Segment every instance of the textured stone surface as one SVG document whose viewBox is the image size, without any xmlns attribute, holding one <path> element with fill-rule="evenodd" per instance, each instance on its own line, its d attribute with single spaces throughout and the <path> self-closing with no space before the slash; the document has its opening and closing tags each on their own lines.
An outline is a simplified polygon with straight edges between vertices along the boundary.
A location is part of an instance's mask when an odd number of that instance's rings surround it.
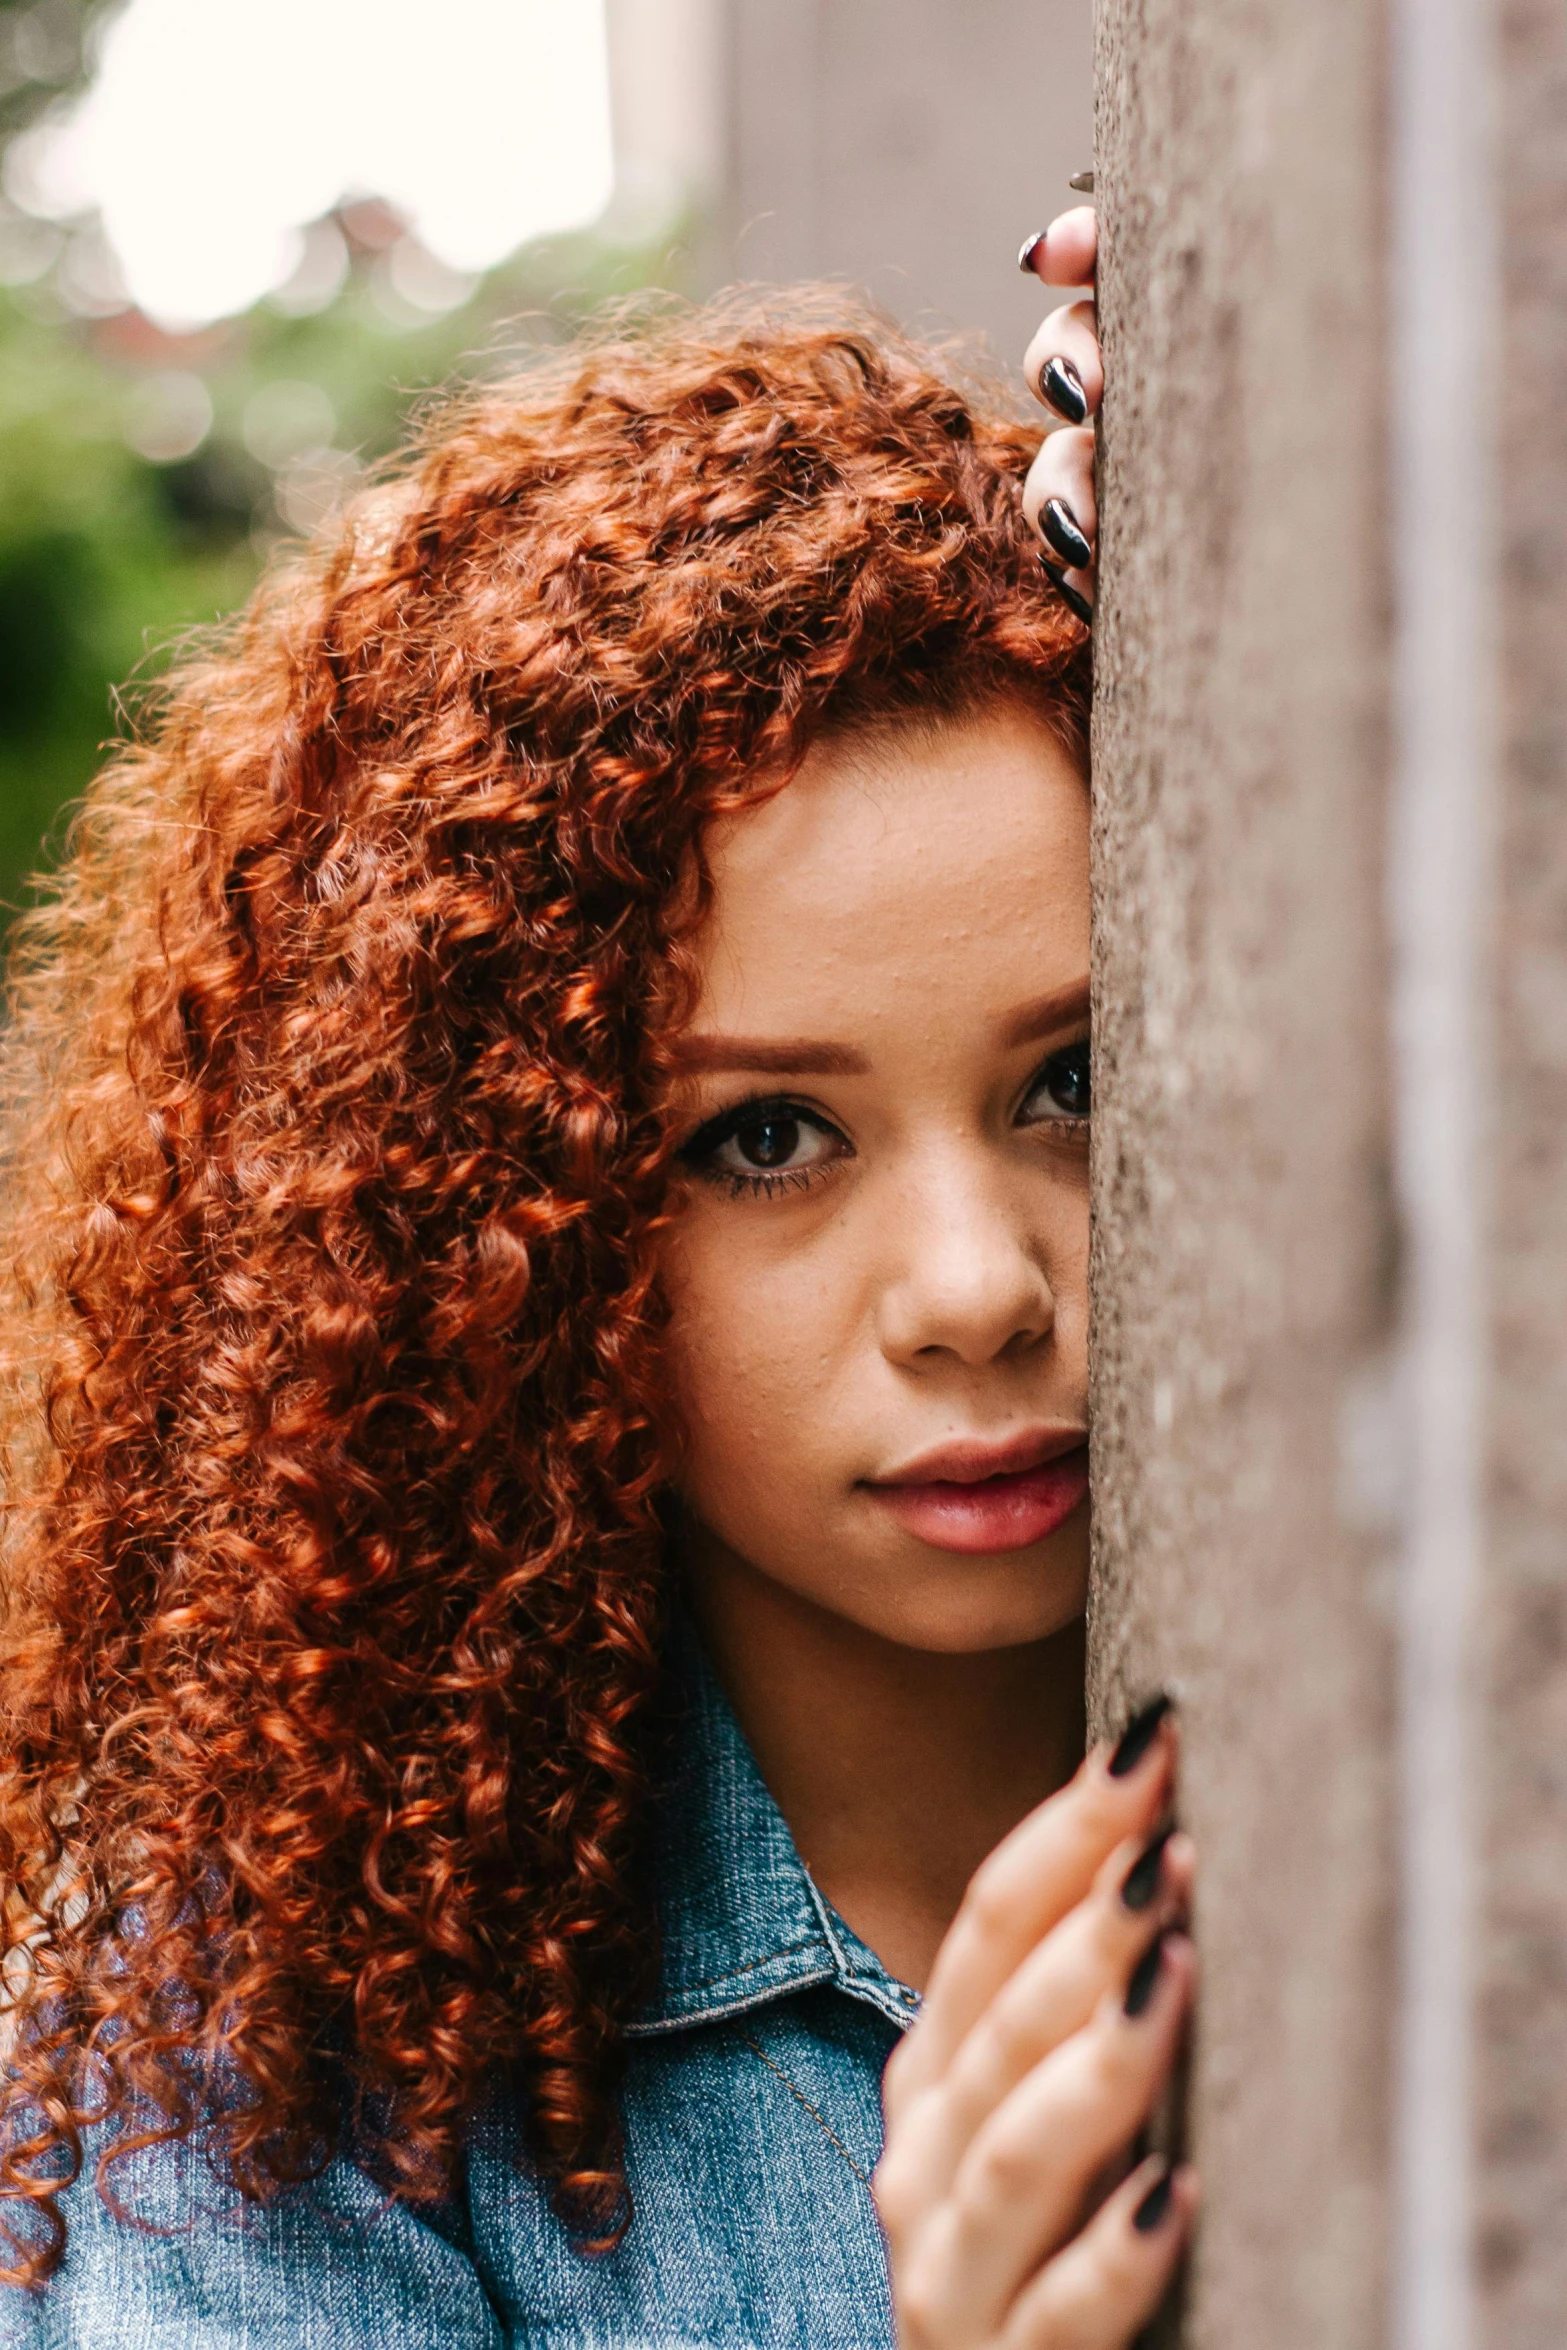
<svg viewBox="0 0 1567 2350">
<path fill-rule="evenodd" d="M 1491 1518 L 1483 1602 L 1490 1698 L 1483 1730 L 1485 1816 L 1481 1841 L 1479 2108 L 1479 2245 L 1483 2337 L 1489 2350 L 1556 2350 L 1567 2328 L 1567 1708 L 1567 18 L 1555 0 L 1507 0 L 1498 12 L 1502 68 L 1499 151 L 1503 242 L 1501 347 L 1504 757 L 1500 815 L 1497 1028 L 1499 1046 L 1491 1284 L 1494 1347 Z"/>
<path fill-rule="evenodd" d="M 1204 1849 L 1200 1928 L 1206 1986 L 1189 2113 L 1208 2198 L 1185 2335 L 1204 2350 L 1365 2350 L 1386 2340 L 1386 2208 L 1391 1950 L 1391 1674 L 1382 1373 L 1394 1311 L 1385 1060 L 1387 615 L 1382 298 L 1378 244 L 1382 24 L 1358 0 L 1100 0 L 1097 153 L 1105 253 L 1100 294 L 1111 385 L 1103 435 L 1103 566 L 1096 745 L 1096 1245 L 1094 1704 L 1102 1721 L 1160 1681 L 1179 1692 L 1187 1731 L 1183 1808 Z"/>
</svg>

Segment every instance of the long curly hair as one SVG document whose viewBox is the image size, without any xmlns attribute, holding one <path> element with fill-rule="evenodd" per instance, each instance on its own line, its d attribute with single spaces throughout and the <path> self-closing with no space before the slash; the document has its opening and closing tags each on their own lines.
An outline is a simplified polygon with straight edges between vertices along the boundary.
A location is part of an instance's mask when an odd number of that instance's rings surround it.
<svg viewBox="0 0 1567 2350">
<path fill-rule="evenodd" d="M 452 396 L 341 522 L 272 575 L 236 623 L 182 658 L 151 714 L 86 795 L 59 875 L 20 926 L 0 1073 L 0 1428 L 8 1493 L 0 1602 L 0 1942 L 9 2044 L 0 2177 L 12 2279 L 39 2283 L 64 2253 L 60 2192 L 93 2152 L 101 2194 L 128 2148 L 195 2136 L 242 2196 L 269 2197 L 346 2149 L 412 2200 L 448 2192 L 485 2083 L 514 2081 L 533 2159 L 581 2238 L 609 2242 L 627 2219 L 615 2103 L 621 2027 L 656 1963 L 642 1849 L 665 1577 L 660 1507 L 678 1435 L 663 1417 L 654 1250 L 669 1159 L 667 1038 L 689 1008 L 707 822 L 780 787 L 822 730 L 1024 693 L 1080 747 L 1087 716 L 1086 640 L 1043 574 L 1019 505 L 1036 438 L 995 392 L 834 297 L 624 317 L 509 381 Z"/>
</svg>

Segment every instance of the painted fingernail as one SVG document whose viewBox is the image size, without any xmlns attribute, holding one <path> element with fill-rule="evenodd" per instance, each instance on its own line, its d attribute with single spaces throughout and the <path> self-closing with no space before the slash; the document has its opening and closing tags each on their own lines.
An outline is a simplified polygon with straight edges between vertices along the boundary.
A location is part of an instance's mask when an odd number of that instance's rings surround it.
<svg viewBox="0 0 1567 2350">
<path fill-rule="evenodd" d="M 1048 230 L 1041 230 L 1034 233 L 1024 240 L 1019 252 L 1018 263 L 1020 271 L 1026 274 L 1032 273 L 1033 258 L 1040 247 L 1045 243 L 1048 236 Z"/>
<path fill-rule="evenodd" d="M 1161 1934 L 1151 1945 L 1131 1975 L 1124 2000 L 1124 2014 L 1129 2020 L 1139 2018 L 1150 2004 L 1160 1975 L 1163 1957 L 1163 1938 Z"/>
<path fill-rule="evenodd" d="M 1094 616 L 1093 608 L 1081 594 L 1067 582 L 1061 569 L 1042 555 L 1040 559 L 1042 568 L 1060 596 L 1077 618 L 1085 624 L 1091 625 Z"/>
<path fill-rule="evenodd" d="M 1109 1774 L 1114 1777 L 1128 1776 L 1146 1754 L 1163 1720 L 1172 1709 L 1173 1701 L 1167 1693 L 1160 1693 L 1140 1709 L 1126 1727 L 1108 1765 Z"/>
<path fill-rule="evenodd" d="M 1074 174 L 1069 178 L 1068 187 L 1074 191 L 1084 193 L 1093 193 L 1095 189 L 1095 174 L 1091 168 Z"/>
<path fill-rule="evenodd" d="M 1165 1848 L 1174 1830 L 1173 1824 L 1151 1840 L 1128 1872 L 1121 1886 L 1121 1899 L 1125 1907 L 1133 1913 L 1140 1913 L 1150 1905 L 1159 1889 Z"/>
<path fill-rule="evenodd" d="M 1049 405 L 1071 424 L 1080 425 L 1086 421 L 1089 411 L 1087 398 L 1080 376 L 1070 360 L 1060 356 L 1052 356 L 1041 369 L 1040 382 L 1041 395 Z"/>
<path fill-rule="evenodd" d="M 1134 2211 L 1132 2225 L 1139 2233 L 1150 2234 L 1155 2233 L 1165 2219 L 1171 2207 L 1173 2188 L 1173 2172 L 1167 2168 L 1145 2193 Z"/>
<path fill-rule="evenodd" d="M 1040 515 L 1040 527 L 1043 536 L 1070 567 L 1086 568 L 1092 563 L 1093 550 L 1070 507 L 1057 496 L 1047 501 Z"/>
</svg>

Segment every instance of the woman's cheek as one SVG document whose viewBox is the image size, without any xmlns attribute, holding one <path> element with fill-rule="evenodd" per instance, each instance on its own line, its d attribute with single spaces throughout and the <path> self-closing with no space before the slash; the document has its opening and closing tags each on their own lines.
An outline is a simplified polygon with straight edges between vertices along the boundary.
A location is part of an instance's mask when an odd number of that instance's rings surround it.
<svg viewBox="0 0 1567 2350">
<path fill-rule="evenodd" d="M 718 1535 L 733 1543 L 753 1537 L 770 1517 L 810 1512 L 812 1489 L 831 1476 L 830 1461 L 841 1453 L 845 1433 L 830 1367 L 835 1351 L 826 1323 L 831 1289 L 806 1262 L 759 1249 L 749 1235 L 724 1229 L 740 1216 L 706 1217 L 698 1210 L 673 1234 L 664 1276 L 671 1312 L 667 1349 L 685 1441 L 682 1489 L 687 1503 Z"/>
</svg>

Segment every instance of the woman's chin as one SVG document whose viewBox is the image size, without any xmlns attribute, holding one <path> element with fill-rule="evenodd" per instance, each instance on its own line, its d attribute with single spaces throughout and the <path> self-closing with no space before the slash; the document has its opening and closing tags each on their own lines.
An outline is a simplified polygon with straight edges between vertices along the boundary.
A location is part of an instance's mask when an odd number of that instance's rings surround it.
<svg viewBox="0 0 1567 2350">
<path fill-rule="evenodd" d="M 904 1646 L 934 1653 L 971 1654 L 1044 1642 L 1081 1618 L 1086 1611 L 1088 1578 L 1088 1512 L 1086 1503 L 1045 1537 L 1027 1546 L 987 1552 L 940 1549 L 908 1537 L 897 1546 L 904 1556 L 840 1609 L 869 1629 Z"/>
</svg>

